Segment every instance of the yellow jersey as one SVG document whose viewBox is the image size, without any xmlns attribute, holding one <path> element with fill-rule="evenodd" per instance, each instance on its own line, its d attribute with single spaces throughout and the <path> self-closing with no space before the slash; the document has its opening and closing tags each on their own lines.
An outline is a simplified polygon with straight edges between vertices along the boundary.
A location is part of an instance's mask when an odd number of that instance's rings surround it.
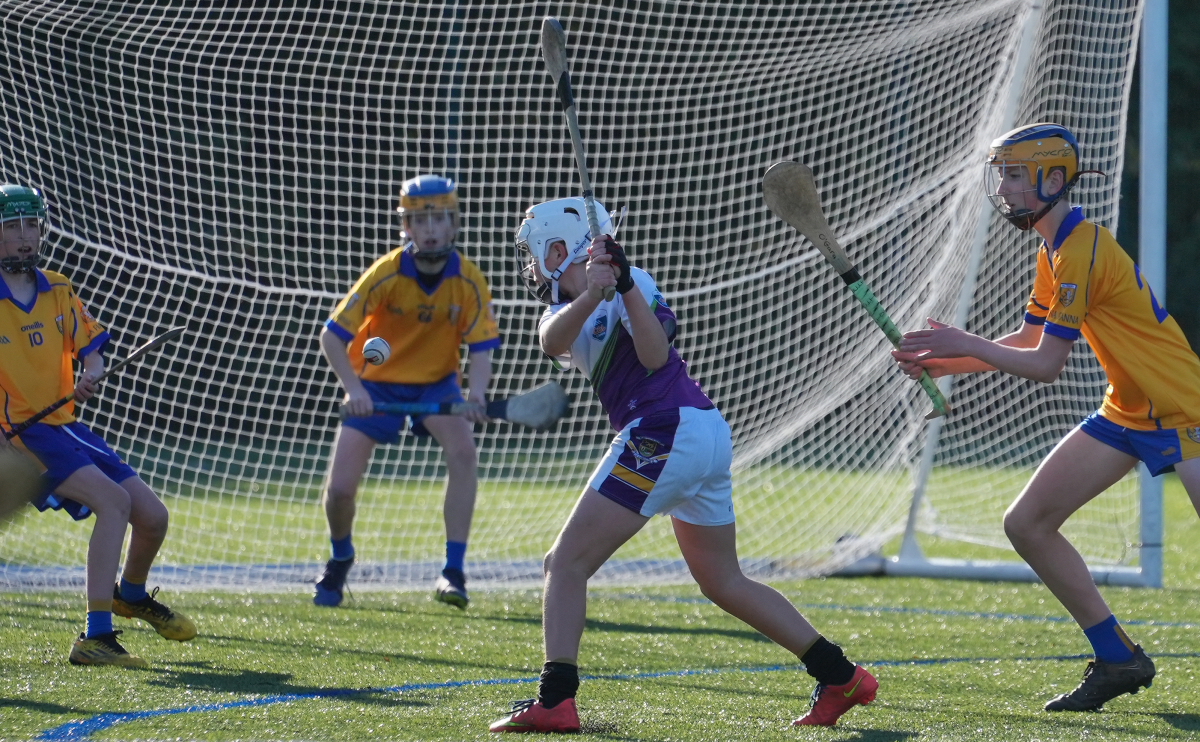
<svg viewBox="0 0 1200 742">
<path fill-rule="evenodd" d="M 421 283 L 411 248 L 398 248 L 379 259 L 362 275 L 325 324 L 327 328 L 347 343 L 350 360 L 362 379 L 375 382 L 410 384 L 431 384 L 459 370 L 461 344 L 466 343 L 471 353 L 500 347 L 501 341 L 488 284 L 481 271 L 469 260 L 456 251 L 451 253 L 438 283 L 430 288 Z M 390 359 L 377 366 L 369 365 L 362 356 L 362 346 L 370 337 L 382 337 L 391 347 Z"/>
<path fill-rule="evenodd" d="M 3 406 L 2 424 L 9 429 L 62 398 L 73 394 L 75 383 L 73 360 L 103 349 L 109 340 L 109 335 L 85 308 L 66 277 L 54 271 L 35 270 L 36 295 L 28 307 L 13 296 L 6 283 L 0 280 L 0 402 Z M 71 401 L 41 421 L 52 426 L 75 422 L 74 409 L 75 402 Z"/>
<path fill-rule="evenodd" d="M 1053 247 L 1044 243 L 1039 251 L 1035 283 L 1024 321 L 1042 326 L 1045 333 L 1075 341 L 1082 332 L 1102 365 L 1110 382 L 1099 415 L 1121 426 L 1137 430 L 1169 429 L 1200 426 L 1200 361 L 1178 325 L 1157 300 L 1136 265 L 1106 228 L 1086 221 L 1080 208 L 1075 206 L 1058 230 Z"/>
</svg>

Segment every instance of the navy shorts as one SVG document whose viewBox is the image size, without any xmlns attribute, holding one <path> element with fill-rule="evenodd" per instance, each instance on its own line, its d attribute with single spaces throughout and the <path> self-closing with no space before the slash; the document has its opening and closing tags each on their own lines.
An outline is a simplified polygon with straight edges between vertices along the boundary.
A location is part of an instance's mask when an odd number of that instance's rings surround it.
<svg viewBox="0 0 1200 742">
<path fill-rule="evenodd" d="M 1200 457 L 1200 428 L 1167 429 L 1144 431 L 1124 427 L 1101 416 L 1097 411 L 1081 422 L 1080 428 L 1092 437 L 1120 451 L 1143 461 L 1153 476 L 1173 471 L 1174 465 L 1184 460 Z"/>
<path fill-rule="evenodd" d="M 406 402 L 439 403 L 460 403 L 465 401 L 458 380 L 457 372 L 433 384 L 402 384 L 362 381 L 373 402 L 401 403 Z M 388 414 L 377 414 L 369 417 L 351 417 L 342 421 L 342 425 L 359 431 L 381 444 L 398 443 L 406 419 L 411 419 L 410 433 L 415 436 L 426 436 L 430 433 L 422 424 L 427 415 L 408 416 Z"/>
<path fill-rule="evenodd" d="M 64 510 L 77 520 L 83 520 L 91 514 L 90 508 L 58 495 L 54 492 L 63 482 L 78 470 L 93 465 L 114 482 L 119 483 L 138 475 L 103 440 L 79 421 L 62 425 L 36 424 L 19 436 L 20 443 L 40 461 L 46 470 L 42 475 L 45 493 L 33 502 L 41 512 L 49 509 Z"/>
</svg>

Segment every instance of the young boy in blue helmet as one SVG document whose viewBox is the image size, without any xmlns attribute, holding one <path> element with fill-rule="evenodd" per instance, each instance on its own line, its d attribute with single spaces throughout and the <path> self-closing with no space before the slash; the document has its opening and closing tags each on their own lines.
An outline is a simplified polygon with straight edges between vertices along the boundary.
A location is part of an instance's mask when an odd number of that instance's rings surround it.
<svg viewBox="0 0 1200 742">
<path fill-rule="evenodd" d="M 104 440 L 75 418 L 75 402 L 85 402 L 97 392 L 97 378 L 104 373 L 103 351 L 110 336 L 89 313 L 63 274 L 38 268 L 46 230 L 46 204 L 39 190 L 19 185 L 1 185 L 0 190 L 0 404 L 0 431 L 8 432 L 65 396 L 75 399 L 9 440 L 0 434 L 0 450 L 13 445 L 43 466 L 43 492 L 34 502 L 39 510 L 62 509 L 80 521 L 96 515 L 86 560 L 87 619 L 85 631 L 75 640 L 68 659 L 73 664 L 148 668 L 148 662 L 123 648 L 113 627 L 112 613 L 149 622 L 164 638 L 186 642 L 197 634 L 193 621 L 156 600 L 158 589 L 146 592 L 147 576 L 167 533 L 169 516 L 165 505 Z M 115 583 L 127 526 L 133 527 L 120 584 Z M 76 382 L 74 362 L 78 361 L 82 372 Z"/>
<path fill-rule="evenodd" d="M 1034 229 L 1042 238 L 1033 288 L 1020 330 L 992 341 L 930 319 L 931 329 L 907 333 L 895 357 L 902 370 L 916 378 L 924 368 L 934 377 L 992 369 L 1049 384 L 1059 377 L 1075 341 L 1083 334 L 1111 382 L 1099 410 L 1084 420 L 1053 449 L 1004 516 L 1004 528 L 1012 544 L 1080 625 L 1096 653 L 1077 689 L 1048 701 L 1046 710 L 1096 711 L 1114 697 L 1150 686 L 1156 672 L 1153 661 L 1126 634 L 1094 584 L 1083 558 L 1058 530 L 1070 515 L 1125 476 L 1141 459 L 1156 476 L 1174 468 L 1200 513 L 1200 362 L 1176 322 L 1159 303 L 1137 267 L 1106 228 L 1088 221 L 1081 208 L 1070 204 L 1066 197 L 1080 176 L 1077 139 L 1063 126 L 1040 122 L 1018 128 L 993 141 L 987 162 L 988 197 L 1001 214 L 1020 230 Z"/>
<path fill-rule="evenodd" d="M 410 432 L 418 437 L 432 434 L 445 451 L 448 476 L 444 504 L 447 561 L 435 586 L 436 599 L 464 610 L 468 604 L 464 561 L 476 496 L 478 458 L 471 425 L 485 422 L 486 392 L 491 376 L 491 351 L 502 345 L 489 288 L 481 271 L 454 248 L 459 226 L 459 205 L 455 181 L 434 175 L 421 175 L 402 184 L 399 209 L 408 243 L 380 258 L 358 280 L 327 321 L 320 337 L 321 347 L 346 392 L 345 407 L 349 414 L 338 431 L 324 498 L 333 554 L 316 586 L 314 604 L 335 607 L 342 602 L 346 578 L 355 557 L 352 535 L 358 487 L 376 445 L 398 442 L 405 421 L 402 416 L 373 414 L 377 402 L 464 402 L 459 373 L 461 347 L 465 342 L 470 356 L 468 401 L 474 405 L 465 416 L 413 416 Z M 362 354 L 366 340 L 381 337 L 391 346 L 391 356 L 380 365 L 369 365 Z"/>
</svg>

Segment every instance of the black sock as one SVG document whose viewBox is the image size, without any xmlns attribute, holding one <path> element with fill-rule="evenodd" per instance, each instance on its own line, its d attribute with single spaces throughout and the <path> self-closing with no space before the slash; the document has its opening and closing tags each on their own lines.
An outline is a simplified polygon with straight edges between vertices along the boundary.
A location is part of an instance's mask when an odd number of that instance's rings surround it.
<svg viewBox="0 0 1200 742">
<path fill-rule="evenodd" d="M 538 703 L 547 708 L 553 708 L 566 699 L 575 697 L 579 686 L 578 668 L 575 664 L 560 662 L 546 662 L 541 673 L 537 697 Z"/>
<path fill-rule="evenodd" d="M 841 647 L 820 636 L 817 640 L 801 658 L 807 673 L 823 685 L 838 686 L 850 682 L 857 667 L 846 659 Z"/>
</svg>

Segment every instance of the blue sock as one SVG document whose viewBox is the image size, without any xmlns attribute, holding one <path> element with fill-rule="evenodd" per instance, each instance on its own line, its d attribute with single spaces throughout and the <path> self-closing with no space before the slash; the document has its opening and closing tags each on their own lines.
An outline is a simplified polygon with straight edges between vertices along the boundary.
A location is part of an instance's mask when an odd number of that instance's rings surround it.
<svg viewBox="0 0 1200 742">
<path fill-rule="evenodd" d="M 352 535 L 348 535 L 341 539 L 331 539 L 333 560 L 344 561 L 354 558 L 355 554 L 355 550 L 352 541 Z"/>
<path fill-rule="evenodd" d="M 464 568 L 465 553 L 467 548 L 466 542 L 446 541 L 446 569 L 456 569 L 461 572 Z"/>
<path fill-rule="evenodd" d="M 138 584 L 130 582 L 123 578 L 120 581 L 120 594 L 122 599 L 128 602 L 136 602 L 145 598 L 148 594 L 145 588 L 145 583 Z"/>
<path fill-rule="evenodd" d="M 89 638 L 102 634 L 109 633 L 113 631 L 111 611 L 87 611 L 86 633 L 86 637 Z"/>
<path fill-rule="evenodd" d="M 1119 624 L 1114 615 L 1110 615 L 1107 619 L 1098 624 L 1084 630 L 1085 635 L 1091 643 L 1097 658 L 1106 662 L 1115 663 L 1121 663 L 1130 660 L 1133 656 L 1133 644 Z"/>
</svg>

